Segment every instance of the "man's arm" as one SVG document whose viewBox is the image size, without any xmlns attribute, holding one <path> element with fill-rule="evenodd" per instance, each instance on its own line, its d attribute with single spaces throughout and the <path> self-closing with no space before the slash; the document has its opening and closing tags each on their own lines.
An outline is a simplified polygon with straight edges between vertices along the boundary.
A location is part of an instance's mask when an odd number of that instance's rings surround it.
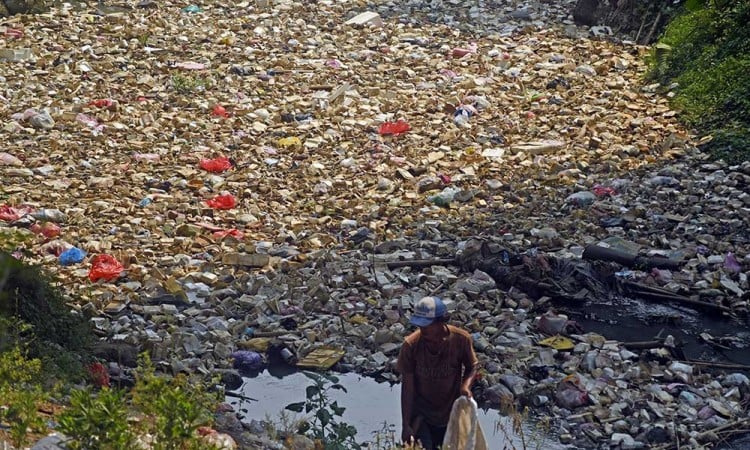
<svg viewBox="0 0 750 450">
<path fill-rule="evenodd" d="M 407 443 L 413 437 L 417 430 L 412 430 L 412 423 L 413 409 L 415 394 L 415 382 L 413 373 L 402 373 L 401 388 L 401 402 L 402 424 L 402 440 Z"/>
<path fill-rule="evenodd" d="M 460 394 L 472 398 L 471 388 L 473 381 L 477 374 L 479 362 L 474 351 L 471 339 L 469 339 L 466 345 L 467 345 L 465 352 L 463 363 L 464 363 L 464 374 L 460 389 Z"/>
<path fill-rule="evenodd" d="M 470 398 L 472 397 L 471 388 L 473 381 L 477 374 L 477 369 L 478 367 L 477 363 L 470 368 L 464 368 L 469 372 L 465 374 L 463 378 L 460 390 L 460 395 L 466 396 Z"/>
</svg>

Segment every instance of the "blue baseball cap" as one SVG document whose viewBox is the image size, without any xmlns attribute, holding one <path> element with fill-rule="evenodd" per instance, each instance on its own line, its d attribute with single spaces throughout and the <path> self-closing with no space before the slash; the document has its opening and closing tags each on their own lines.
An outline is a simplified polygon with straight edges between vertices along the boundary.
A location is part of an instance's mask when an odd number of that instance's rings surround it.
<svg viewBox="0 0 750 450">
<path fill-rule="evenodd" d="M 426 327 L 433 323 L 434 320 L 443 316 L 447 313 L 447 308 L 443 302 L 439 297 L 428 296 L 423 298 L 418 301 L 414 308 L 414 311 L 410 319 L 410 324 L 420 327 Z"/>
</svg>

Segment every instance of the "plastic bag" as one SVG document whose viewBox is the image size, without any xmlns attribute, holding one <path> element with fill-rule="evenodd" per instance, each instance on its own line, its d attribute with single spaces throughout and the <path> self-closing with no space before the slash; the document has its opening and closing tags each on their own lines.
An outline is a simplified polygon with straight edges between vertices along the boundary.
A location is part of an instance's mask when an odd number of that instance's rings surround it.
<svg viewBox="0 0 750 450">
<path fill-rule="evenodd" d="M 33 224 L 29 230 L 36 234 L 40 234 L 49 239 L 55 238 L 60 235 L 61 229 L 57 224 L 50 222 L 44 222 L 40 224 L 38 223 Z"/>
<path fill-rule="evenodd" d="M 124 268 L 112 255 L 101 254 L 95 256 L 92 261 L 92 267 L 89 273 L 89 279 L 93 282 L 103 279 L 106 281 L 111 281 L 117 279 Z"/>
<path fill-rule="evenodd" d="M 252 351 L 241 350 L 235 352 L 231 355 L 234 360 L 233 367 L 238 370 L 245 371 L 255 371 L 263 368 L 263 361 L 260 354 Z"/>
<path fill-rule="evenodd" d="M 445 450 L 488 450 L 487 442 L 478 419 L 477 404 L 473 399 L 465 396 L 461 396 L 453 404 L 445 436 L 441 448 Z"/>
<path fill-rule="evenodd" d="M 17 220 L 33 211 L 31 208 L 24 206 L 17 207 L 13 207 L 8 205 L 2 205 L 0 208 L 0 220 L 11 222 Z"/>
<path fill-rule="evenodd" d="M 230 194 L 226 194 L 220 195 L 206 201 L 207 205 L 212 208 L 226 210 L 234 208 L 236 205 L 236 201 L 234 197 Z"/>
<path fill-rule="evenodd" d="M 244 240 L 244 233 L 236 229 L 230 229 L 226 230 L 217 231 L 213 233 L 213 237 L 218 240 L 226 238 L 228 235 L 238 240 Z"/>
<path fill-rule="evenodd" d="M 217 117 L 228 118 L 229 114 L 225 108 L 221 105 L 215 105 L 212 110 L 212 116 Z"/>
<path fill-rule="evenodd" d="M 75 264 L 82 262 L 85 257 L 87 253 L 83 250 L 76 247 L 74 247 L 67 250 L 60 254 L 59 259 L 60 264 L 64 266 Z"/>
<path fill-rule="evenodd" d="M 205 170 L 210 172 L 217 173 L 223 172 L 231 168 L 232 164 L 228 157 L 218 157 L 214 159 L 204 159 L 200 160 L 200 167 Z"/>
<path fill-rule="evenodd" d="M 402 120 L 398 120 L 397 122 L 386 122 L 380 125 L 377 132 L 381 135 L 398 135 L 403 134 L 407 132 L 411 129 L 410 125 L 406 122 Z"/>
<path fill-rule="evenodd" d="M 560 407 L 572 410 L 581 406 L 588 405 L 590 401 L 588 394 L 586 391 L 580 378 L 577 374 L 573 374 L 564 378 L 558 385 L 555 396 L 556 402 Z"/>
</svg>

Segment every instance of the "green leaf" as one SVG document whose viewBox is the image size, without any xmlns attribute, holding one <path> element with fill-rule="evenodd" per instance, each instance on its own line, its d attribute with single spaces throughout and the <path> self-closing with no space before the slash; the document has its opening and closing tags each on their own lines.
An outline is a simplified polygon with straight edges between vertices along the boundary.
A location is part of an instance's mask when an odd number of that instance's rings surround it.
<svg viewBox="0 0 750 450">
<path fill-rule="evenodd" d="M 323 377 L 333 383 L 339 383 L 339 378 L 333 375 L 328 374 L 324 374 Z"/>
<path fill-rule="evenodd" d="M 348 393 L 347 389 L 342 385 L 340 384 L 334 384 L 330 386 L 331 389 L 340 390 L 346 393 Z"/>
<path fill-rule="evenodd" d="M 310 379 L 316 382 L 317 383 L 321 381 L 322 380 L 320 375 L 316 373 L 308 371 L 303 371 L 303 374 Z"/>
<path fill-rule="evenodd" d="M 341 407 L 334 401 L 330 406 L 331 410 L 332 410 L 334 415 L 337 416 L 341 417 L 343 414 L 346 408 L 345 407 Z"/>
<path fill-rule="evenodd" d="M 285 406 L 285 409 L 288 410 L 299 413 L 301 413 L 305 406 L 306 402 L 299 402 L 295 403 L 292 403 L 288 405 Z"/>
<path fill-rule="evenodd" d="M 307 413 L 311 412 L 314 407 L 314 405 L 313 404 L 308 402 L 305 406 L 305 413 Z"/>
<path fill-rule="evenodd" d="M 320 420 L 322 428 L 328 425 L 331 421 L 332 417 L 328 410 L 324 409 L 319 409 L 316 413 L 316 417 Z"/>
<path fill-rule="evenodd" d="M 309 400 L 320 393 L 320 389 L 317 385 L 306 386 L 306 398 Z"/>
</svg>

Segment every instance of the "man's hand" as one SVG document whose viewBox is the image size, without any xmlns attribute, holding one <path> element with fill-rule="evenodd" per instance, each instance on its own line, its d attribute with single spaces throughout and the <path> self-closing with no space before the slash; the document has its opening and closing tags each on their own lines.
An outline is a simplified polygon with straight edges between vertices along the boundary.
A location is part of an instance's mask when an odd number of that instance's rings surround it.
<svg viewBox="0 0 750 450">
<path fill-rule="evenodd" d="M 405 424 L 402 429 L 402 440 L 404 444 L 413 444 L 414 442 L 414 432 L 411 426 Z"/>
<path fill-rule="evenodd" d="M 469 398 L 472 398 L 473 396 L 471 391 L 469 387 L 464 385 L 462 385 L 460 389 L 459 393 L 461 396 L 465 396 Z"/>
</svg>

